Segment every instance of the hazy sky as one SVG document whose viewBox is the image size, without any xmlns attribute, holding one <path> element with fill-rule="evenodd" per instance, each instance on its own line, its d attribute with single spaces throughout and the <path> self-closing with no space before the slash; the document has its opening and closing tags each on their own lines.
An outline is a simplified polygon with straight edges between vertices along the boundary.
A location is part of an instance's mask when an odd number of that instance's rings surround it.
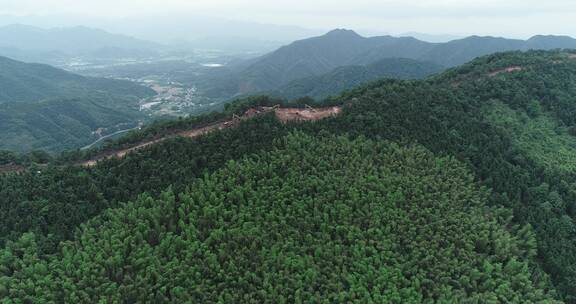
<svg viewBox="0 0 576 304">
<path fill-rule="evenodd" d="M 495 35 L 513 37 L 525 37 L 535 34 L 564 34 L 576 36 L 576 1 L 571 0 L 383 0 L 0 0 L 0 14 L 37 15 L 78 15 L 96 17 L 119 17 L 126 18 L 159 15 L 182 14 L 215 16 L 234 19 L 286 25 L 294 25 L 318 29 L 328 29 L 342 27 L 357 29 L 369 29 L 392 33 L 398 33 L 414 31 L 429 33 Z"/>
</svg>

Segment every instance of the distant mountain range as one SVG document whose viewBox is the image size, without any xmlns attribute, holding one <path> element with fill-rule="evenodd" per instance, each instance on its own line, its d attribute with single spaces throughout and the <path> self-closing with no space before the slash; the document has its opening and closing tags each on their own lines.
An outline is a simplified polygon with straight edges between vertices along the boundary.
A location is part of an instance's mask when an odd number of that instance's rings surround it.
<svg viewBox="0 0 576 304">
<path fill-rule="evenodd" d="M 153 42 L 137 39 L 129 36 L 110 33 L 102 30 L 85 27 L 76 27 L 45 29 L 26 25 L 8 25 L 0 28 L 0 55 L 22 60 L 37 62 L 50 62 L 50 59 L 62 57 L 63 58 L 75 55 L 92 56 L 118 56 L 118 54 L 136 56 L 150 56 L 163 46 Z"/>
<path fill-rule="evenodd" d="M 572 49 L 576 48 L 576 39 L 565 36 L 550 36 L 539 35 L 526 40 L 509 39 L 503 38 L 474 36 L 439 44 L 432 44 L 424 54 L 416 59 L 434 62 L 449 67 L 453 67 L 468 62 L 477 57 L 498 52 L 520 50 L 524 51 L 531 50 Z"/>
<path fill-rule="evenodd" d="M 474 36 L 444 43 L 432 43 L 421 41 L 411 37 L 400 37 L 384 36 L 365 38 L 350 30 L 338 29 L 321 36 L 298 41 L 277 50 L 245 64 L 237 67 L 224 77 L 210 80 L 208 92 L 212 94 L 228 95 L 251 94 L 256 92 L 277 90 L 295 80 L 326 74 L 339 67 L 354 65 L 368 65 L 386 58 L 403 58 L 436 64 L 446 68 L 453 67 L 467 62 L 477 57 L 498 52 L 516 50 L 570 48 L 576 48 L 576 40 L 570 37 L 562 36 L 535 36 L 527 40 L 507 39 L 503 38 Z"/>
<path fill-rule="evenodd" d="M 443 43 L 455 40 L 464 38 L 465 36 L 461 35 L 439 34 L 432 34 L 416 32 L 406 32 L 393 36 L 404 37 L 412 37 L 423 41 L 435 43 Z"/>
<path fill-rule="evenodd" d="M 74 148 L 91 142 L 105 134 L 135 126 L 144 115 L 138 112 L 138 101 L 142 98 L 155 94 L 152 90 L 128 81 L 83 77 L 43 64 L 29 64 L 2 57 L 0 57 L 0 149 L 8 149 L 18 151 L 29 151 L 34 149 L 59 150 Z"/>
<path fill-rule="evenodd" d="M 146 40 L 155 41 L 165 44 L 170 44 L 176 41 L 192 41 L 209 37 L 220 39 L 227 37 L 234 36 L 248 40 L 259 40 L 288 42 L 322 34 L 325 31 L 294 26 L 278 25 L 259 22 L 246 21 L 186 13 L 187 14 L 173 14 L 125 18 L 115 18 L 111 16 L 103 18 L 94 17 L 90 18 L 73 14 L 69 15 L 43 16 L 34 15 L 28 16 L 0 15 L 0 26 L 12 24 L 27 24 L 45 28 L 54 27 L 71 27 L 80 24 L 95 28 L 103 29 L 110 32 L 121 33 Z"/>
</svg>

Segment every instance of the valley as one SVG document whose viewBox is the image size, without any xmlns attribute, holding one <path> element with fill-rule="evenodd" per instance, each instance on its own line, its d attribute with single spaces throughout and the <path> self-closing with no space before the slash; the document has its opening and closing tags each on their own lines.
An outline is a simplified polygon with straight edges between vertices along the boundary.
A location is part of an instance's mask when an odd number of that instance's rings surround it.
<svg viewBox="0 0 576 304">
<path fill-rule="evenodd" d="M 202 94 L 198 89 L 196 83 L 212 74 L 215 69 L 224 68 L 229 62 L 243 58 L 248 55 L 225 55 L 221 51 L 195 50 L 182 54 L 172 54 L 168 53 L 162 56 L 142 59 L 122 59 L 113 61 L 97 62 L 85 62 L 81 64 L 75 61 L 63 62 L 59 67 L 85 76 L 106 78 L 130 81 L 149 88 L 156 92 L 156 96 L 140 100 L 140 110 L 151 119 L 166 117 L 174 117 L 199 114 L 218 109 L 225 100 L 221 98 L 211 98 Z"/>
<path fill-rule="evenodd" d="M 193 86 L 189 86 L 166 79 L 162 80 L 154 80 L 148 78 L 146 79 L 131 80 L 142 84 L 150 88 L 156 92 L 155 96 L 141 100 L 140 103 L 140 111 L 146 113 L 149 117 L 162 116 L 171 116 L 175 117 L 201 113 L 217 109 L 221 102 L 220 100 L 213 100 L 200 95 L 197 88 Z M 158 77 L 153 78 L 158 79 Z"/>
</svg>

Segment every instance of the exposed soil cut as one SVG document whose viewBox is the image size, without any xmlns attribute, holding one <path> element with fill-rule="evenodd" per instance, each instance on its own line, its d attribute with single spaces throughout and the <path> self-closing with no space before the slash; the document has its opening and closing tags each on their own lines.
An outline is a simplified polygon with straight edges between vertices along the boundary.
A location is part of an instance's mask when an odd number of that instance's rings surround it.
<svg viewBox="0 0 576 304">
<path fill-rule="evenodd" d="M 331 107 L 327 108 L 317 109 L 309 108 L 305 109 L 285 108 L 280 108 L 275 110 L 275 112 L 277 119 L 283 122 L 294 121 L 314 121 L 322 119 L 339 115 L 341 111 L 341 107 Z"/>
<path fill-rule="evenodd" d="M 500 70 L 494 71 L 488 74 L 489 77 L 493 77 L 499 75 L 499 74 L 516 72 L 517 71 L 522 71 L 524 68 L 520 66 L 512 66 Z"/>
</svg>

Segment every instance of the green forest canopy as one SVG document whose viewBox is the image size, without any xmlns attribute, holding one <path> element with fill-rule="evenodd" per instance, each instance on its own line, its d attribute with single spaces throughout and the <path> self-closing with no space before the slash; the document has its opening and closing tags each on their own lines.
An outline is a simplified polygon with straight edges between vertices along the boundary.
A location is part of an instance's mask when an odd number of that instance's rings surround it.
<svg viewBox="0 0 576 304">
<path fill-rule="evenodd" d="M 363 139 L 351 141 L 343 137 L 314 138 L 301 133 L 292 133 L 288 137 L 278 140 L 271 151 L 237 162 L 230 161 L 224 168 L 195 182 L 180 196 L 168 190 L 156 200 L 146 195 L 117 209 L 112 209 L 83 225 L 74 242 L 65 244 L 58 257 L 47 262 L 38 258 L 34 236 L 27 234 L 1 252 L 2 270 L 0 295 L 16 301 L 49 302 L 217 302 L 231 303 L 294 302 L 341 302 L 414 303 L 436 301 L 449 302 L 500 302 L 541 301 L 553 299 L 532 282 L 529 261 L 536 253 L 536 240 L 528 226 L 521 230 L 521 237 L 514 237 L 505 227 L 511 225 L 506 209 L 486 208 L 488 192 L 474 184 L 473 178 L 461 164 L 450 158 L 439 158 L 419 147 L 402 148 L 391 143 L 377 143 Z"/>
</svg>

